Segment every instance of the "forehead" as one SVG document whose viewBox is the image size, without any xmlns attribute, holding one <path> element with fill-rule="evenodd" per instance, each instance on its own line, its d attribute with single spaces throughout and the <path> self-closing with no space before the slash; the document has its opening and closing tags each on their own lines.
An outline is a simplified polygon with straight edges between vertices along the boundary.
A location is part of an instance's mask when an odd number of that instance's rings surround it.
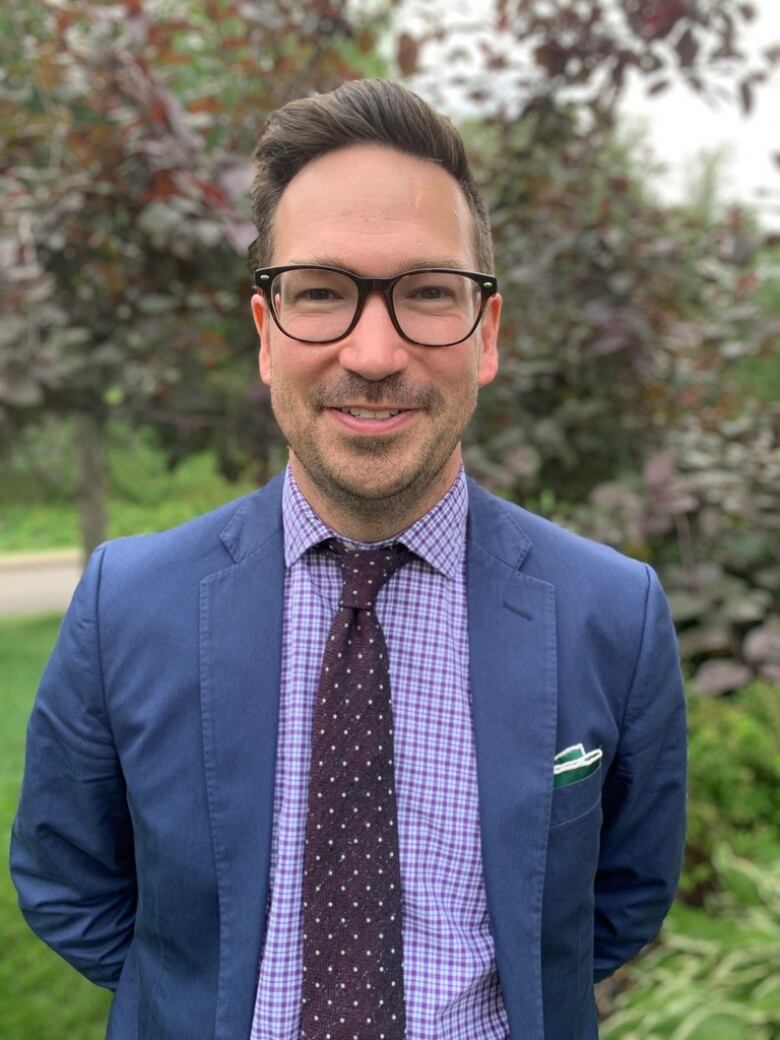
<svg viewBox="0 0 780 1040">
<path fill-rule="evenodd" d="M 420 265 L 474 267 L 473 220 L 466 198 L 456 180 L 437 164 L 376 145 L 356 145 L 330 153 L 307 164 L 291 181 L 281 196 L 274 220 L 273 264 L 317 262 L 347 267 L 359 273 L 381 275 Z"/>
</svg>

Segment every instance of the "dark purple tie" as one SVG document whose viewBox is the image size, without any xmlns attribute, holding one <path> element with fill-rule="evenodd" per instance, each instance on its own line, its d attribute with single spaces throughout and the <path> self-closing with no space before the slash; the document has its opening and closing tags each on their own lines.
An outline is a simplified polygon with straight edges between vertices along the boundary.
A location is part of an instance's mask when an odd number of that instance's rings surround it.
<svg viewBox="0 0 780 1040">
<path fill-rule="evenodd" d="M 343 572 L 342 594 L 326 644 L 314 716 L 303 873 L 303 961 L 300 1040 L 403 1040 L 406 1031 L 403 980 L 402 911 L 393 756 L 393 723 L 386 643 L 374 609 L 376 594 L 393 573 L 414 557 L 400 544 L 372 550 L 351 550 L 336 541 L 326 545 L 336 556 Z"/>
</svg>

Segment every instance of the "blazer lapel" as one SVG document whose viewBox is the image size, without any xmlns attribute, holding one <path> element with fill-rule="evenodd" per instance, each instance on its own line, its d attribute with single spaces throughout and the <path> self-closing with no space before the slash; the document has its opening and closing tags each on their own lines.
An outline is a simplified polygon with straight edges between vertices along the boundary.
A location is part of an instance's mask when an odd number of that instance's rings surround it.
<svg viewBox="0 0 780 1040">
<path fill-rule="evenodd" d="M 541 965 L 541 914 L 557 717 L 556 684 L 555 593 L 553 585 L 522 574 L 520 570 L 531 544 L 509 513 L 469 481 L 468 590 L 470 659 L 485 884 L 499 974 L 512 1037 L 543 1040 Z"/>
<path fill-rule="evenodd" d="M 218 885 L 220 933 L 216 1027 L 216 1040 L 229 1040 L 249 1034 L 256 991 L 258 962 L 265 920 L 268 888 L 280 682 L 284 569 L 281 518 L 281 480 L 277 479 L 246 501 L 221 536 L 236 563 L 201 581 L 200 651 L 201 655 L 201 702 L 207 791 Z"/>
</svg>

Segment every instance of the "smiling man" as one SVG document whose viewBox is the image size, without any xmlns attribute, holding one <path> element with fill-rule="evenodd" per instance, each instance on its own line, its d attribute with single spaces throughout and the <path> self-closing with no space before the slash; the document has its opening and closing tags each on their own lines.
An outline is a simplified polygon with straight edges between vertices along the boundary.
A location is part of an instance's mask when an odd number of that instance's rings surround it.
<svg viewBox="0 0 780 1040">
<path fill-rule="evenodd" d="M 273 228 L 273 267 L 256 279 L 264 292 L 253 299 L 253 311 L 261 341 L 260 374 L 271 389 L 274 414 L 291 448 L 290 470 L 305 498 L 334 530 L 368 542 L 392 536 L 426 513 L 451 488 L 460 468 L 460 437 L 476 405 L 477 389 L 494 378 L 497 368 L 497 335 L 501 301 L 492 276 L 469 273 L 477 266 L 472 216 L 465 195 L 451 174 L 435 163 L 376 144 L 354 144 L 312 160 L 297 173 L 281 195 Z M 355 282 L 353 273 L 388 279 L 384 291 L 372 291 L 373 281 Z"/>
<path fill-rule="evenodd" d="M 388 81 L 363 81 L 287 105 L 272 116 L 255 154 L 252 312 L 260 339 L 259 369 L 290 451 L 288 468 L 261 490 L 171 532 L 108 543 L 95 552 L 68 612 L 32 713 L 22 797 L 12 843 L 12 871 L 30 927 L 87 977 L 116 991 L 107 1033 L 114 1040 L 594 1040 L 597 1030 L 593 985 L 638 952 L 657 932 L 674 895 L 684 834 L 685 720 L 675 639 L 664 597 L 652 570 L 481 491 L 463 472 L 460 441 L 482 387 L 497 375 L 500 310 L 488 219 L 454 127 L 409 91 Z"/>
</svg>

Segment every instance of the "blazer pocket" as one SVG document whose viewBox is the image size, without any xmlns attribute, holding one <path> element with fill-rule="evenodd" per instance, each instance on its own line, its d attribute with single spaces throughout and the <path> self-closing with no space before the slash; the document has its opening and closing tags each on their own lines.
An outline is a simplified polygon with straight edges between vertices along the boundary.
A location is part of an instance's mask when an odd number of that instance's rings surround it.
<svg viewBox="0 0 780 1040">
<path fill-rule="evenodd" d="M 589 813 L 599 805 L 601 797 L 602 771 L 602 764 L 600 761 L 595 771 L 582 779 L 567 785 L 559 787 L 553 789 L 550 825 L 551 830 L 571 822 Z"/>
</svg>

